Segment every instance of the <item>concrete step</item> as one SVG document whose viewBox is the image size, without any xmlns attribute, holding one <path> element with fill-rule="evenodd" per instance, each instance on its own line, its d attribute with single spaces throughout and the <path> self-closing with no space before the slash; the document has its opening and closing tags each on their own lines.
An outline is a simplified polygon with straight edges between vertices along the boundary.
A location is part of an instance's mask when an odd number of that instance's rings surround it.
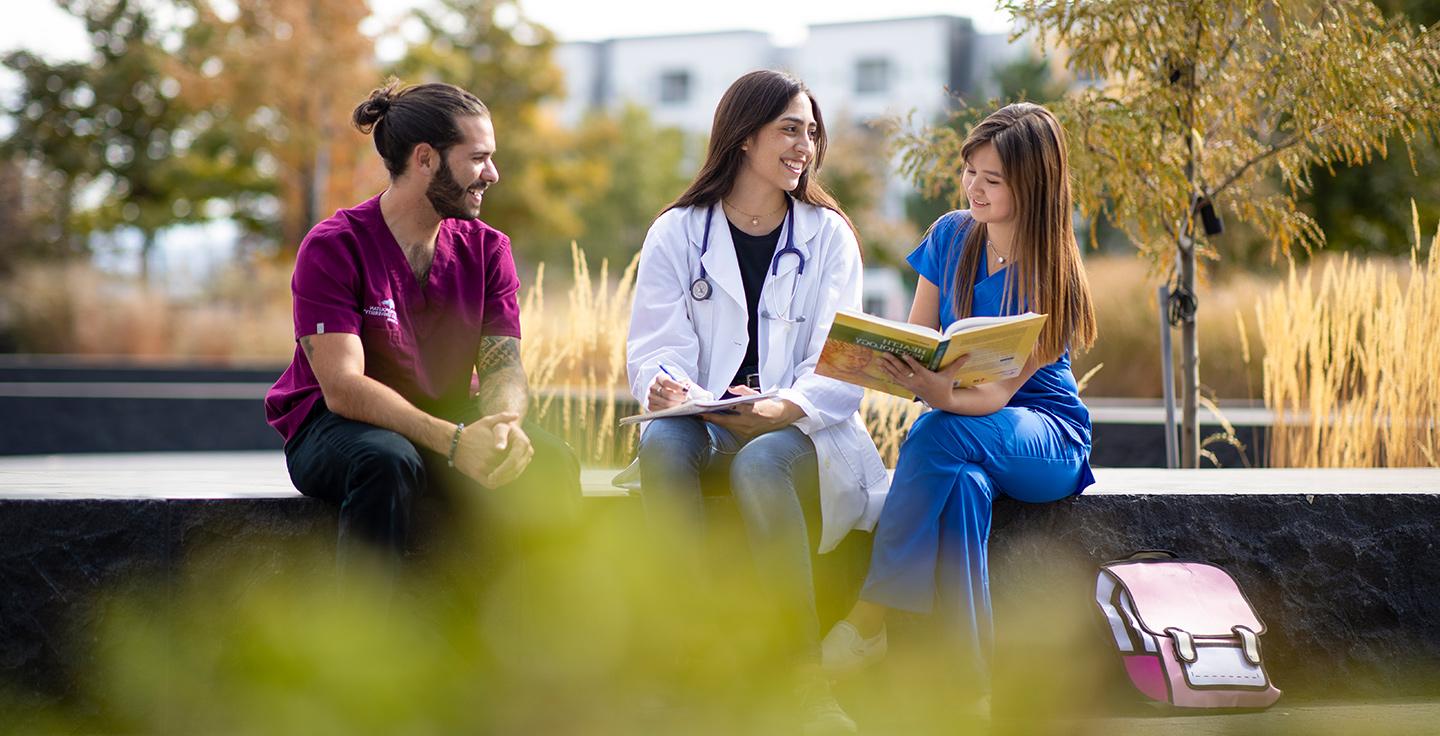
<svg viewBox="0 0 1440 736">
<path fill-rule="evenodd" d="M 1161 548 L 1223 565 L 1236 577 L 1269 628 L 1263 639 L 1272 678 L 1294 700 L 1440 694 L 1440 568 L 1431 563 L 1440 533 L 1440 470 L 1172 471 L 1101 468 L 1096 488 L 1075 499 L 1035 506 L 1000 499 L 994 508 L 990 565 L 997 624 L 996 681 L 1024 683 L 1030 691 L 1060 693 L 1068 687 L 1066 667 L 1035 668 L 1034 663 L 1111 661 L 1089 600 L 1096 564 L 1141 549 Z M 0 598 L 0 676 L 63 689 L 64 629 L 99 591 L 136 576 L 174 572 L 202 549 L 248 551 L 292 540 L 333 540 L 334 508 L 293 491 L 278 452 L 30 457 L 0 459 L 0 577 L 7 594 Z M 611 470 L 588 470 L 585 477 L 587 505 L 633 518 L 641 511 L 633 497 L 608 486 Z M 868 535 L 854 534 L 862 552 Z"/>
</svg>

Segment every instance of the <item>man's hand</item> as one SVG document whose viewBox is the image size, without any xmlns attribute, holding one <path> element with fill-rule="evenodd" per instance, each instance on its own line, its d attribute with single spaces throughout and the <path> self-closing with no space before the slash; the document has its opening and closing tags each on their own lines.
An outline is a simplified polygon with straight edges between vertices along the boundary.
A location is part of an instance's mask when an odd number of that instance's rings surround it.
<svg viewBox="0 0 1440 736">
<path fill-rule="evenodd" d="M 512 482 L 522 474 L 533 457 L 534 451 L 530 439 L 521 427 L 519 421 L 509 421 L 496 424 L 494 430 L 497 449 L 504 453 L 503 458 L 495 468 L 491 471 L 486 479 L 480 481 L 486 488 L 496 488 Z"/>
<path fill-rule="evenodd" d="M 780 399 L 765 399 L 755 402 L 731 407 L 732 413 L 711 412 L 700 415 L 703 420 L 713 423 L 728 430 L 742 440 L 747 440 L 756 436 L 783 428 L 792 424 L 804 416 L 804 411 L 794 403 Z M 730 393 L 736 395 L 752 395 L 759 392 L 746 386 L 739 385 L 729 388 Z"/>
<path fill-rule="evenodd" d="M 891 380 L 909 390 L 932 407 L 947 410 L 953 397 L 955 377 L 968 360 L 969 355 L 963 355 L 939 371 L 931 371 L 908 354 L 900 356 L 883 352 L 880 357 L 880 367 L 887 373 Z"/>
<path fill-rule="evenodd" d="M 508 449 L 514 447 L 513 431 L 505 429 L 503 442 L 498 427 L 502 426 L 511 427 L 511 423 L 519 421 L 519 414 L 507 413 L 487 416 L 464 428 L 460 434 L 460 438 L 453 454 L 454 465 L 462 473 L 488 488 L 497 487 L 491 481 L 491 475 L 503 465 L 509 454 Z M 527 438 L 524 443 L 527 449 L 529 444 Z"/>
</svg>

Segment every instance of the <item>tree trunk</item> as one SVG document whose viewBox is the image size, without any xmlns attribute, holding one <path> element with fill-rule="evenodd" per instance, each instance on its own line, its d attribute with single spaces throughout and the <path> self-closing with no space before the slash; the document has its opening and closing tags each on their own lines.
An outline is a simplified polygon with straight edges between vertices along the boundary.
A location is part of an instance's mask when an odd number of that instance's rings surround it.
<svg viewBox="0 0 1440 736">
<path fill-rule="evenodd" d="M 1181 309 L 1181 392 L 1182 410 L 1181 433 L 1181 468 L 1199 468 L 1199 436 L 1197 420 L 1198 400 L 1198 339 L 1194 309 Z M 1196 284 L 1196 265 L 1195 242 L 1187 235 L 1182 237 L 1180 252 L 1179 292 L 1194 300 Z"/>
<path fill-rule="evenodd" d="M 151 267 L 152 253 L 155 241 L 155 234 L 149 230 L 143 230 L 139 255 L 139 277 L 141 284 L 147 288 L 151 286 Z"/>
</svg>

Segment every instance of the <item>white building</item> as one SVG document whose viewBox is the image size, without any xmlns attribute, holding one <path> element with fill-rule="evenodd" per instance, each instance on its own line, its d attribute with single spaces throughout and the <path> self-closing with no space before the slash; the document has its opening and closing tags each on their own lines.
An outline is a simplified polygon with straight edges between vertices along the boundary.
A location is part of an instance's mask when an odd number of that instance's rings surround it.
<svg viewBox="0 0 1440 736">
<path fill-rule="evenodd" d="M 707 133 L 715 106 L 727 86 L 743 73 L 759 68 L 785 69 L 805 80 L 831 118 L 863 121 L 886 115 L 903 115 L 912 111 L 925 121 L 937 119 L 951 107 L 948 90 L 968 95 L 988 95 L 990 70 L 1021 55 L 1024 44 L 1009 44 L 1004 34 L 977 34 L 969 19 L 949 15 L 811 25 L 806 39 L 796 47 L 778 47 L 764 32 L 742 30 L 562 43 L 556 57 L 567 78 L 567 95 L 557 109 L 562 122 L 573 124 L 588 110 L 599 108 L 614 110 L 629 102 L 648 108 L 659 121 L 693 132 Z"/>
<path fill-rule="evenodd" d="M 969 92 L 973 86 L 970 76 L 970 63 L 976 35 L 968 19 L 945 16 L 810 25 L 807 40 L 797 50 L 794 72 L 807 83 L 832 118 L 861 121 L 913 112 L 926 121 L 937 119 L 951 107 L 947 89 Z"/>
<path fill-rule="evenodd" d="M 642 37 L 562 44 L 557 59 L 567 77 L 568 93 L 563 105 L 562 121 L 572 124 L 592 108 L 615 110 L 628 103 L 646 107 L 658 123 L 693 132 L 708 132 L 715 107 L 728 85 L 744 73 L 759 68 L 780 68 L 782 51 L 773 45 L 766 34 L 756 31 L 724 31 L 679 35 Z"/>
</svg>

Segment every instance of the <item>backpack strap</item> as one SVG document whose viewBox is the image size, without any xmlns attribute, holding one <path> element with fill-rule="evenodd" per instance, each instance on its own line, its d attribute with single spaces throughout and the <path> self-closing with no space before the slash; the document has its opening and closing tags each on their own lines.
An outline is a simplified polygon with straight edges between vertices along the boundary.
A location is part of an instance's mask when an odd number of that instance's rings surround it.
<svg viewBox="0 0 1440 736">
<path fill-rule="evenodd" d="M 1164 630 L 1175 642 L 1177 656 L 1182 662 L 1193 663 L 1197 661 L 1198 657 L 1193 638 L 1190 633 L 1178 628 L 1171 627 Z"/>
<path fill-rule="evenodd" d="M 1237 626 L 1231 628 L 1240 639 L 1245 657 L 1252 665 L 1259 665 L 1261 661 L 1260 654 L 1260 646 L 1258 636 L 1254 631 L 1244 626 Z"/>
<path fill-rule="evenodd" d="M 1178 555 L 1172 551 L 1156 549 L 1157 550 L 1139 550 L 1124 559 L 1129 560 L 1164 559 L 1179 559 Z"/>
</svg>

